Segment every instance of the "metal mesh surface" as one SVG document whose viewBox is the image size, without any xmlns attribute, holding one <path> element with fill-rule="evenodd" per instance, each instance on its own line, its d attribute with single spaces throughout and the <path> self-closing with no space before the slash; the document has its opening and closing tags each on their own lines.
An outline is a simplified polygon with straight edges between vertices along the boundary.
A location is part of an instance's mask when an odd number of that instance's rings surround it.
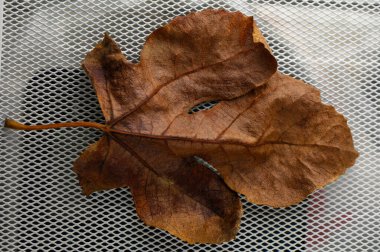
<svg viewBox="0 0 380 252">
<path fill-rule="evenodd" d="M 345 1 L 312 0 L 200 1 L 90 1 L 4 0 L 2 4 L 3 12 L 1 46 L 1 95 L 0 99 L 1 115 L 32 124 L 81 120 L 102 122 L 103 118 L 94 92 L 79 63 L 106 30 L 114 37 L 130 60 L 138 62 L 140 49 L 147 35 L 176 16 L 207 8 L 222 8 L 239 11 L 254 16 L 273 49 L 281 71 L 305 80 L 320 89 L 324 101 L 333 105 L 348 118 L 360 156 L 355 166 L 336 182 L 317 192 L 297 206 L 281 209 L 258 206 L 244 201 L 244 214 L 240 231 L 236 240 L 220 245 L 188 245 L 163 231 L 145 226 L 137 217 L 129 189 L 118 189 L 94 194 L 87 198 L 82 195 L 74 173 L 71 169 L 73 162 L 84 149 L 99 138 L 100 133 L 94 130 L 81 128 L 63 129 L 38 132 L 18 132 L 1 128 L 0 171 L 0 251 L 259 251 L 379 251 L 380 201 L 380 6 L 379 0 Z"/>
</svg>

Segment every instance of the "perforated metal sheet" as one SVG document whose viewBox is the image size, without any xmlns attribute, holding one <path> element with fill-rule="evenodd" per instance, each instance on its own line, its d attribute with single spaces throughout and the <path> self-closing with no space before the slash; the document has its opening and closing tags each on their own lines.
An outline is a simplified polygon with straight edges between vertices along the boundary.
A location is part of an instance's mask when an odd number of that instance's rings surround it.
<svg viewBox="0 0 380 252">
<path fill-rule="evenodd" d="M 71 167 L 80 152 L 99 137 L 100 133 L 94 130 L 81 128 L 52 130 L 40 132 L 18 132 L 1 129 L 0 172 L 0 251 L 379 251 L 380 201 L 380 6 L 379 0 L 345 1 L 310 0 L 254 1 L 126 1 L 62 1 L 4 0 L 1 45 L 1 91 L 0 104 L 2 117 L 8 116 L 32 124 L 79 120 L 103 122 L 95 94 L 80 65 L 81 61 L 106 30 L 114 37 L 130 60 L 137 62 L 145 37 L 156 28 L 178 15 L 207 8 L 222 8 L 241 11 L 255 17 L 278 59 L 281 71 L 303 79 L 321 89 L 324 101 L 332 104 L 349 119 L 357 149 L 361 154 L 357 164 L 335 183 L 315 193 L 299 205 L 284 209 L 275 209 L 254 205 L 244 200 L 244 214 L 240 231 L 236 240 L 220 245 L 188 245 L 160 230 L 147 227 L 137 218 L 131 195 L 126 188 L 97 193 L 88 198 L 83 197 Z"/>
</svg>

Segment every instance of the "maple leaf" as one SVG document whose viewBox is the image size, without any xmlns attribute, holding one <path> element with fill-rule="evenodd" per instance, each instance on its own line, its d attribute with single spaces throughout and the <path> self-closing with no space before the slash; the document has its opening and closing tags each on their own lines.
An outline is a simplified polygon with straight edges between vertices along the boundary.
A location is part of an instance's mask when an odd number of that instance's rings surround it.
<svg viewBox="0 0 380 252">
<path fill-rule="evenodd" d="M 315 190 L 322 187 L 336 179 L 352 165 L 358 155 L 353 146 L 352 137 L 345 118 L 332 107 L 321 103 L 319 91 L 310 85 L 277 72 L 277 63 L 252 18 L 237 12 L 207 10 L 176 18 L 167 25 L 149 35 L 142 50 L 139 65 L 128 62 L 115 42 L 106 34 L 104 38 L 85 58 L 82 65 L 95 88 L 107 125 L 88 122 L 66 123 L 50 125 L 27 126 L 8 119 L 5 126 L 27 130 L 69 126 L 83 126 L 99 128 L 105 132 L 104 136 L 84 152 L 74 164 L 74 170 L 77 174 L 84 193 L 120 187 L 129 187 L 134 198 L 138 215 L 146 224 L 161 228 L 190 243 L 219 243 L 233 239 L 238 231 L 242 210 L 240 201 L 236 192 L 244 194 L 250 202 L 277 207 L 283 207 L 298 203 Z M 212 109 L 191 114 L 189 110 L 199 103 L 211 100 L 220 100 Z M 196 162 L 194 156 L 200 157 L 217 169 L 218 174 Z"/>
</svg>

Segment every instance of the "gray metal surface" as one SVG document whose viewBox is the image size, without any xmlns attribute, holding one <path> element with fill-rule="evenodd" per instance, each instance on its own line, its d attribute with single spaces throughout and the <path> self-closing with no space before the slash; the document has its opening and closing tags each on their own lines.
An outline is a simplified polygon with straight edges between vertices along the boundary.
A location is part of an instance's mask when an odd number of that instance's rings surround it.
<svg viewBox="0 0 380 252">
<path fill-rule="evenodd" d="M 317 192 L 297 206 L 281 209 L 258 206 L 244 201 L 244 214 L 240 231 L 236 240 L 220 245 L 188 245 L 160 230 L 147 227 L 138 219 L 128 188 L 97 193 L 87 198 L 82 195 L 74 174 L 71 170 L 72 163 L 85 148 L 101 135 L 98 131 L 82 128 L 51 130 L 40 132 L 18 132 L 0 129 L 0 251 L 379 251 L 380 199 L 380 6 L 379 0 L 367 1 L 290 0 L 224 1 L 213 0 L 207 1 L 99 1 L 95 0 L 61 1 L 3 0 L 3 15 L 0 89 L 1 117 L 8 116 L 31 124 L 81 120 L 102 122 L 102 116 L 93 90 L 79 63 L 106 30 L 114 37 L 130 60 L 137 62 L 144 39 L 153 30 L 178 15 L 207 8 L 222 8 L 241 11 L 254 16 L 273 49 L 281 71 L 303 79 L 320 89 L 324 101 L 333 105 L 349 119 L 357 149 L 362 153 L 355 166 L 336 182 Z"/>
</svg>

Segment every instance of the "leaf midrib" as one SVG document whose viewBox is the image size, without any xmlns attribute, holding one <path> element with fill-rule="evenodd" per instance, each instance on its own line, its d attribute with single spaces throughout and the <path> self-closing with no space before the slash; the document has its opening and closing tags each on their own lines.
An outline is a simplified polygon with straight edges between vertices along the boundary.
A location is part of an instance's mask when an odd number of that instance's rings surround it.
<svg viewBox="0 0 380 252">
<path fill-rule="evenodd" d="M 238 140 L 233 140 L 211 139 L 206 139 L 186 137 L 172 136 L 167 136 L 139 133 L 130 132 L 121 130 L 109 129 L 111 135 L 112 133 L 119 134 L 137 137 L 148 138 L 157 140 L 170 141 L 180 141 L 193 142 L 209 144 L 228 145 L 239 145 L 247 147 L 259 147 L 267 145 L 284 145 L 302 147 L 319 147 L 326 148 L 337 149 L 342 151 L 351 152 L 351 150 L 346 150 L 336 146 L 321 144 L 314 143 L 310 144 L 304 143 L 306 144 L 288 142 L 280 141 L 270 141 L 264 142 L 257 144 L 251 143 L 253 144 L 243 142 Z"/>
</svg>

